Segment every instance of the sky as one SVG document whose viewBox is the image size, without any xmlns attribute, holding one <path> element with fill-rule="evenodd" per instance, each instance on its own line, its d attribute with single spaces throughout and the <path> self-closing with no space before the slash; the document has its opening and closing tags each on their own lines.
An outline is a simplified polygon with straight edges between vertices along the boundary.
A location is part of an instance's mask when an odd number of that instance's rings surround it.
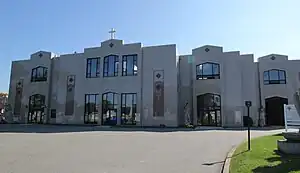
<svg viewBox="0 0 300 173">
<path fill-rule="evenodd" d="M 166 44 L 177 44 L 177 54 L 190 54 L 192 49 L 204 45 L 215 45 L 224 47 L 224 51 L 232 51 L 237 50 L 243 53 L 253 53 L 255 58 L 273 53 L 288 55 L 290 59 L 300 59 L 300 0 L 194 0 L 41 0 L 0 0 L 0 91 L 8 92 L 11 64 L 13 60 L 29 59 L 30 55 L 40 50 L 49 51 L 59 54 L 78 52 L 82 52 L 84 48 L 99 46 L 102 41 L 109 39 L 109 28 L 116 28 L 116 39 L 122 39 L 126 43 L 141 42 L 144 46 Z"/>
</svg>

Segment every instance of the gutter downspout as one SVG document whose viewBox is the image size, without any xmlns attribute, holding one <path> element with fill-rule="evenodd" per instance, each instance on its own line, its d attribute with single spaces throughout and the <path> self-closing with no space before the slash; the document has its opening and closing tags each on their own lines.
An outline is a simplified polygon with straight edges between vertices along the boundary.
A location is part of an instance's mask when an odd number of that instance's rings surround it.
<svg viewBox="0 0 300 173">
<path fill-rule="evenodd" d="M 263 107 L 262 105 L 261 94 L 261 86 L 260 75 L 259 62 L 257 62 L 258 79 L 258 86 L 259 92 L 258 90 L 259 94 L 258 92 L 259 96 L 259 107 L 260 105 L 259 109 L 258 114 L 259 112 L 258 121 L 258 126 L 261 127 L 261 111 Z"/>
<path fill-rule="evenodd" d="M 140 125 L 141 127 L 145 126 L 143 124 L 144 114 L 143 109 L 144 111 L 143 100 L 143 72 L 144 68 L 143 65 L 144 57 L 143 48 L 141 48 L 141 68 L 139 68 L 140 70 L 140 76 L 141 74 L 140 78 L 141 82 L 140 99 L 141 103 L 140 101 Z"/>
<path fill-rule="evenodd" d="M 52 83 L 54 64 L 55 59 L 54 57 L 50 59 L 51 64 L 50 65 L 50 69 L 49 84 L 48 89 L 49 87 L 48 92 L 48 97 L 47 101 L 48 103 L 46 107 L 47 113 L 46 124 L 49 124 L 50 123 L 51 109 L 52 103 L 51 105 L 52 95 Z"/>
</svg>

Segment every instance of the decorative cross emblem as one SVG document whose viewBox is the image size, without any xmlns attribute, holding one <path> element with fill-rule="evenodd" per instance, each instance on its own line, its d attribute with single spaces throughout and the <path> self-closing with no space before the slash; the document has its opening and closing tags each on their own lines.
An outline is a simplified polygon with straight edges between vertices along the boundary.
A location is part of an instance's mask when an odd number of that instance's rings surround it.
<svg viewBox="0 0 300 173">
<path fill-rule="evenodd" d="M 206 48 L 205 51 L 208 52 L 211 50 L 208 48 Z"/>
<path fill-rule="evenodd" d="M 271 60 L 275 60 L 275 56 L 273 56 L 272 55 Z"/>
<path fill-rule="evenodd" d="M 112 48 L 114 45 L 115 44 L 111 43 L 108 45 Z"/>
<path fill-rule="evenodd" d="M 111 36 L 111 39 L 114 39 L 116 30 L 113 28 L 111 28 L 111 30 L 109 32 Z"/>
<path fill-rule="evenodd" d="M 156 76 L 158 79 L 162 76 L 160 74 L 159 72 Z"/>
<path fill-rule="evenodd" d="M 41 58 L 43 55 L 41 52 L 38 56 Z"/>
</svg>

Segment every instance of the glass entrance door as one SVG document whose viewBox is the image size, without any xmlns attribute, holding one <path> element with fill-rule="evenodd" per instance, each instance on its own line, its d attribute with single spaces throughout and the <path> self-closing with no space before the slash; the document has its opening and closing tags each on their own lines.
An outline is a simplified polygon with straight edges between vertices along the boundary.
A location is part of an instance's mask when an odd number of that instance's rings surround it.
<svg viewBox="0 0 300 173">
<path fill-rule="evenodd" d="M 117 116 L 118 100 L 118 96 L 117 94 L 112 92 L 107 92 L 109 93 L 104 93 L 102 96 L 102 125 L 117 125 Z"/>
<path fill-rule="evenodd" d="M 115 109 L 108 109 L 103 115 L 102 124 L 105 125 L 116 125 L 117 123 L 117 110 Z"/>
<path fill-rule="evenodd" d="M 221 126 L 221 119 L 220 110 L 211 110 L 209 111 L 201 111 L 199 112 L 200 116 L 198 116 L 198 123 L 199 125 L 208 126 Z"/>
<path fill-rule="evenodd" d="M 28 123 L 43 123 L 44 117 L 45 100 L 45 96 L 44 95 L 36 94 L 31 96 L 30 95 L 29 102 L 28 121 Z"/>
<path fill-rule="evenodd" d="M 43 123 L 44 113 L 44 111 L 42 110 L 34 110 L 30 112 L 29 111 L 28 118 L 28 123 L 36 123 L 40 124 Z"/>
<path fill-rule="evenodd" d="M 205 94 L 197 96 L 197 125 L 208 126 L 222 126 L 221 113 L 221 100 L 220 95 L 219 95 L 208 93 Z"/>
</svg>

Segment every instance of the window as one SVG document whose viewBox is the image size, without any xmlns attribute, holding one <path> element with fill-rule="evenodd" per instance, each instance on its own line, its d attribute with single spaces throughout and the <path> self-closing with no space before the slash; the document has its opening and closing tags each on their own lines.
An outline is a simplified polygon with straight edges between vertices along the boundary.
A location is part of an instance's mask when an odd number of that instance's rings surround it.
<svg viewBox="0 0 300 173">
<path fill-rule="evenodd" d="M 84 118 L 84 123 L 89 124 L 97 124 L 98 114 L 99 95 L 97 94 L 86 94 L 85 97 L 85 101 Z"/>
<path fill-rule="evenodd" d="M 45 67 L 40 66 L 32 69 L 31 78 L 31 82 L 38 82 L 47 81 L 47 68 Z"/>
<path fill-rule="evenodd" d="M 117 123 L 117 113 L 118 99 L 118 95 L 117 93 L 109 92 L 108 93 L 104 93 L 102 96 L 102 124 L 105 125 L 116 125 Z"/>
<path fill-rule="evenodd" d="M 221 96 L 216 94 L 208 93 L 205 94 L 197 96 L 197 123 L 198 125 L 215 126 L 220 126 L 222 125 L 221 110 Z"/>
<path fill-rule="evenodd" d="M 196 78 L 197 80 L 212 79 L 220 79 L 220 68 L 219 64 L 214 63 L 210 63 L 208 62 L 206 63 L 200 64 L 196 66 Z"/>
<path fill-rule="evenodd" d="M 56 118 L 56 109 L 51 109 L 51 114 L 50 112 L 51 117 L 50 115 L 51 118 Z"/>
<path fill-rule="evenodd" d="M 86 74 L 86 78 L 95 78 L 100 77 L 100 58 L 89 58 L 87 59 Z"/>
<path fill-rule="evenodd" d="M 29 108 L 30 110 L 43 109 L 45 106 L 45 97 L 44 95 L 36 94 L 29 97 Z"/>
<path fill-rule="evenodd" d="M 137 94 L 135 93 L 124 93 L 122 94 L 121 95 L 121 124 L 128 125 L 135 125 L 136 123 L 136 116 L 137 110 L 136 105 Z"/>
<path fill-rule="evenodd" d="M 136 54 L 134 55 L 124 55 L 122 58 L 122 76 L 136 76 L 137 74 L 137 56 Z"/>
<path fill-rule="evenodd" d="M 118 74 L 118 66 L 119 60 L 117 55 L 108 55 L 110 56 L 106 56 L 104 59 L 103 78 L 104 77 L 110 77 L 117 76 Z"/>
<path fill-rule="evenodd" d="M 264 83 L 265 85 L 272 84 L 286 84 L 286 74 L 284 70 L 271 69 L 273 70 L 264 71 Z"/>
</svg>

